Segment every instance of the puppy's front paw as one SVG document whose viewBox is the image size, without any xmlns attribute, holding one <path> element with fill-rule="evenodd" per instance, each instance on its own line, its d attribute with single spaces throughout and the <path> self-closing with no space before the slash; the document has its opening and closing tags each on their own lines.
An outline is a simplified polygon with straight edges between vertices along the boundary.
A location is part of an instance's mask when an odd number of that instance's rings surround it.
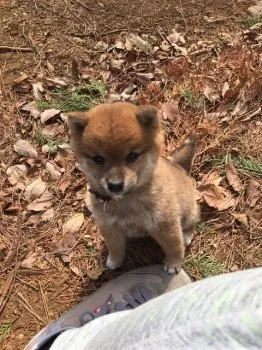
<svg viewBox="0 0 262 350">
<path fill-rule="evenodd" d="M 174 262 L 171 262 L 165 261 L 164 266 L 164 271 L 165 271 L 169 274 L 171 274 L 169 275 L 176 273 L 174 274 L 178 274 L 180 271 L 182 267 L 182 260 L 178 260 Z"/>
<path fill-rule="evenodd" d="M 122 261 L 113 260 L 109 254 L 107 260 L 106 265 L 109 269 L 113 270 L 121 266 Z"/>
</svg>

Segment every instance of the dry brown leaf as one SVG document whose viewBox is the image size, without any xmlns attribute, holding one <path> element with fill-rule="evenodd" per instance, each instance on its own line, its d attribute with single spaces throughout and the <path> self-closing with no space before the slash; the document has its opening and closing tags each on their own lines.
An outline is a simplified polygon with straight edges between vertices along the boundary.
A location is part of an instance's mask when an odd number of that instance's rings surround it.
<svg viewBox="0 0 262 350">
<path fill-rule="evenodd" d="M 19 154 L 23 156 L 32 157 L 37 157 L 37 152 L 33 146 L 31 145 L 29 141 L 20 139 L 14 145 L 14 150 Z"/>
<path fill-rule="evenodd" d="M 243 185 L 238 175 L 237 171 L 232 163 L 229 163 L 225 165 L 226 171 L 226 177 L 230 186 L 237 192 L 239 192 L 243 189 Z"/>
<path fill-rule="evenodd" d="M 25 72 L 20 72 L 20 76 L 14 79 L 13 82 L 14 85 L 17 85 L 23 82 L 29 78 L 30 76 L 25 73 Z"/>
<path fill-rule="evenodd" d="M 51 75 L 52 73 L 53 75 L 55 68 L 54 70 L 54 66 L 47 60 L 46 61 L 46 65 L 47 69 Z"/>
<path fill-rule="evenodd" d="M 249 227 L 249 220 L 247 215 L 245 214 L 235 213 L 231 213 L 232 216 L 240 223 L 246 227 Z"/>
<path fill-rule="evenodd" d="M 30 200 L 34 200 L 42 195 L 46 189 L 46 185 L 45 182 L 42 181 L 41 178 L 39 178 L 35 180 L 28 185 L 27 185 L 25 189 L 24 194 L 25 199 Z"/>
<path fill-rule="evenodd" d="M 52 118 L 60 114 L 61 112 L 60 110 L 53 108 L 52 109 L 48 109 L 42 112 L 40 118 L 40 119 L 43 124 Z"/>
<path fill-rule="evenodd" d="M 32 251 L 28 253 L 26 257 L 21 263 L 21 267 L 30 269 L 30 268 L 34 267 L 38 259 L 38 255 L 37 252 L 32 252 Z"/>
<path fill-rule="evenodd" d="M 41 114 L 39 110 L 37 109 L 35 105 L 35 101 L 31 102 L 22 106 L 21 109 L 23 111 L 27 111 L 31 113 L 29 114 L 35 118 L 35 119 L 41 116 L 39 115 Z"/>
<path fill-rule="evenodd" d="M 71 182 L 70 180 L 66 180 L 62 181 L 59 185 L 59 189 L 63 194 L 67 189 L 70 185 L 71 183 Z"/>
<path fill-rule="evenodd" d="M 15 185 L 21 177 L 23 177 L 27 174 L 28 170 L 27 166 L 22 164 L 17 164 L 7 168 L 6 173 L 6 174 L 11 185 Z"/>
<path fill-rule="evenodd" d="M 51 162 L 47 162 L 46 165 L 46 169 L 49 174 L 51 177 L 51 178 L 56 180 L 60 179 L 62 174 L 57 170 L 55 166 Z"/>
<path fill-rule="evenodd" d="M 83 213 L 78 213 L 74 215 L 63 225 L 63 232 L 64 234 L 68 233 L 73 234 L 79 231 L 84 222 L 84 217 Z"/>
<path fill-rule="evenodd" d="M 216 171 L 214 171 L 203 176 L 202 184 L 213 184 L 217 186 L 219 186 L 223 178 L 223 177 L 220 176 L 218 171 L 214 170 Z"/>
<path fill-rule="evenodd" d="M 78 277 L 82 276 L 82 274 L 78 267 L 75 266 L 70 263 L 69 266 L 72 272 L 78 276 L 80 276 Z"/>
<path fill-rule="evenodd" d="M 213 184 L 207 184 L 199 187 L 198 190 L 202 195 L 205 201 L 209 206 L 214 208 L 220 211 L 225 210 L 235 205 L 235 200 L 231 195 L 230 193 L 220 186 L 217 186 Z"/>
<path fill-rule="evenodd" d="M 42 98 L 42 94 L 44 91 L 43 85 L 42 82 L 37 82 L 32 84 L 33 91 L 33 95 L 36 100 L 41 100 Z"/>
<path fill-rule="evenodd" d="M 247 186 L 246 195 L 246 201 L 247 203 L 251 208 L 255 206 L 257 202 L 261 197 L 261 187 L 259 183 L 255 180 L 254 179 L 250 179 L 248 182 Z"/>
<path fill-rule="evenodd" d="M 27 210 L 37 212 L 44 211 L 50 208 L 51 208 L 52 204 L 53 204 L 52 201 L 53 198 L 51 193 L 47 190 L 45 190 L 41 197 L 32 202 L 27 206 Z"/>
<path fill-rule="evenodd" d="M 175 101 L 168 103 L 164 103 L 161 108 L 161 111 L 163 119 L 165 119 L 174 120 L 177 116 L 179 112 L 178 103 L 177 101 Z"/>
<path fill-rule="evenodd" d="M 46 210 L 41 216 L 41 220 L 45 222 L 45 221 L 49 221 L 53 219 L 54 215 L 54 209 L 52 208 L 50 208 Z"/>
<path fill-rule="evenodd" d="M 97 280 L 102 274 L 104 270 L 102 267 L 97 267 L 97 268 L 93 270 L 88 272 L 88 277 L 92 280 Z"/>
<path fill-rule="evenodd" d="M 223 98 L 224 98 L 227 92 L 228 90 L 229 92 L 229 86 L 228 82 L 225 82 L 222 88 L 222 90 L 221 94 Z"/>
<path fill-rule="evenodd" d="M 167 39 L 171 44 L 171 45 L 179 43 L 183 45 L 185 45 L 186 42 L 184 37 L 174 29 L 172 29 L 172 33 L 167 37 Z"/>
<path fill-rule="evenodd" d="M 139 36 L 131 33 L 129 36 L 129 42 L 131 42 L 131 45 L 136 47 L 138 49 L 145 52 L 149 52 L 151 51 L 153 47 L 152 47 L 151 43 L 150 43 L 143 39 Z M 125 44 L 125 45 L 127 49 L 127 41 Z"/>
</svg>

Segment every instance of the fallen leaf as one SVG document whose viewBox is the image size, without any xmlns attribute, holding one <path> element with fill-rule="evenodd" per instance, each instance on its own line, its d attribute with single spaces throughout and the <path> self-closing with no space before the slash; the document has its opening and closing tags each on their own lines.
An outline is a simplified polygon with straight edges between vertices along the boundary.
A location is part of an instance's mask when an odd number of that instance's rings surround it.
<svg viewBox="0 0 262 350">
<path fill-rule="evenodd" d="M 59 189 L 62 193 L 66 193 L 65 192 L 69 186 L 70 186 L 71 182 L 70 180 L 66 180 L 62 181 L 59 185 Z"/>
<path fill-rule="evenodd" d="M 131 33 L 129 36 L 129 41 L 131 42 L 132 46 L 134 46 L 138 49 L 145 52 L 150 52 L 152 49 L 153 48 L 151 44 L 145 40 L 143 39 L 139 36 Z M 125 44 L 126 48 L 127 46 L 127 41 Z"/>
<path fill-rule="evenodd" d="M 225 82 L 222 88 L 222 90 L 221 94 L 224 99 L 225 93 L 226 95 L 227 91 L 229 91 L 229 86 L 228 82 Z"/>
<path fill-rule="evenodd" d="M 165 52 L 169 52 L 171 50 L 171 46 L 165 39 L 161 44 L 160 46 L 161 50 Z"/>
<path fill-rule="evenodd" d="M 88 272 L 87 274 L 90 279 L 93 280 L 97 280 L 102 274 L 104 270 L 102 267 L 97 267 L 97 268 L 93 270 Z"/>
<path fill-rule="evenodd" d="M 125 61 L 124 59 L 120 59 L 116 60 L 117 59 L 111 59 L 110 64 L 111 68 L 113 68 L 119 70 L 123 69 L 123 68 Z"/>
<path fill-rule="evenodd" d="M 230 186 L 237 192 L 239 192 L 243 189 L 243 185 L 238 175 L 237 171 L 232 163 L 229 163 L 225 165 L 226 171 L 226 177 Z"/>
<path fill-rule="evenodd" d="M 108 43 L 102 41 L 98 41 L 94 47 L 96 50 L 101 51 L 106 51 L 108 47 Z"/>
<path fill-rule="evenodd" d="M 38 254 L 36 252 L 32 252 L 32 251 L 28 253 L 26 257 L 21 263 L 21 267 L 30 269 L 30 268 L 34 267 L 38 259 Z"/>
<path fill-rule="evenodd" d="M 203 176 L 202 184 L 204 185 L 205 184 L 213 184 L 217 186 L 219 186 L 223 178 L 223 177 L 219 175 L 218 171 L 214 171 L 210 173 L 207 173 L 209 174 Z"/>
<path fill-rule="evenodd" d="M 42 212 L 41 219 L 41 220 L 45 222 L 45 221 L 49 221 L 53 219 L 54 215 L 54 209 L 52 208 L 47 209 L 43 214 Z"/>
<path fill-rule="evenodd" d="M 51 178 L 56 180 L 60 179 L 62 175 L 51 162 L 47 162 L 46 165 L 46 169 L 49 174 L 50 174 Z"/>
<path fill-rule="evenodd" d="M 30 114 L 34 119 L 39 118 L 41 113 L 40 112 L 36 107 L 35 105 L 35 101 L 34 101 L 32 102 L 31 102 L 22 106 L 21 109 L 23 111 L 31 112 L 30 113 Z"/>
<path fill-rule="evenodd" d="M 82 274 L 80 270 L 75 266 L 71 264 L 69 264 L 69 266 L 72 272 L 78 276 L 82 276 Z"/>
<path fill-rule="evenodd" d="M 6 174 L 11 185 L 16 185 L 19 179 L 27 174 L 28 170 L 27 166 L 22 164 L 17 164 L 7 168 L 6 173 Z"/>
<path fill-rule="evenodd" d="M 32 202 L 27 206 L 27 210 L 37 212 L 44 211 L 50 208 L 51 208 L 52 204 L 53 204 L 52 201 L 53 198 L 51 193 L 47 190 L 45 190 L 45 191 L 41 197 L 37 199 Z"/>
<path fill-rule="evenodd" d="M 52 74 L 53 74 L 55 69 L 54 68 L 54 67 L 47 59 L 46 64 L 47 69 L 51 75 Z"/>
<path fill-rule="evenodd" d="M 56 116 L 61 113 L 61 111 L 57 109 L 53 108 L 52 109 L 48 109 L 42 112 L 40 118 L 40 119 L 43 124 L 52 118 Z"/>
<path fill-rule="evenodd" d="M 249 206 L 251 208 L 255 206 L 257 202 L 261 197 L 261 187 L 259 183 L 255 180 L 254 179 L 250 179 L 248 182 L 247 186 L 246 195 L 246 201 Z"/>
<path fill-rule="evenodd" d="M 23 82 L 29 78 L 29 76 L 24 72 L 20 72 L 20 76 L 14 79 L 13 82 L 14 85 L 17 85 Z"/>
<path fill-rule="evenodd" d="M 236 213 L 231 213 L 231 214 L 235 219 L 246 227 L 249 227 L 249 223 L 248 216 L 244 214 Z"/>
<path fill-rule="evenodd" d="M 34 200 L 42 195 L 46 189 L 46 185 L 45 182 L 42 181 L 41 178 L 39 178 L 35 180 L 28 185 L 27 185 L 25 189 L 24 194 L 25 199 L 30 200 Z"/>
<path fill-rule="evenodd" d="M 30 142 L 26 140 L 20 139 L 14 145 L 14 150 L 19 154 L 23 156 L 32 157 L 37 157 L 37 152 L 34 147 L 30 144 Z"/>
<path fill-rule="evenodd" d="M 213 89 L 208 86 L 206 86 L 203 92 L 203 94 L 206 98 L 208 100 L 212 103 L 214 103 L 219 100 L 219 95 L 213 91 Z"/>
<path fill-rule="evenodd" d="M 155 75 L 152 73 L 136 73 L 136 76 L 139 81 L 143 84 L 145 85 L 149 83 L 149 82 L 155 78 Z"/>
<path fill-rule="evenodd" d="M 42 82 L 37 82 L 32 84 L 33 91 L 33 95 L 36 100 L 41 100 L 42 98 L 42 94 L 44 90 Z"/>
<path fill-rule="evenodd" d="M 78 213 L 74 215 L 63 225 L 63 232 L 64 234 L 68 233 L 72 234 L 78 232 L 83 224 L 84 222 L 84 217 L 83 213 Z"/>
<path fill-rule="evenodd" d="M 173 121 L 178 115 L 179 112 L 178 103 L 177 101 L 173 101 L 175 102 L 165 103 L 163 104 L 161 108 L 161 112 L 163 119 L 168 119 Z"/>
<path fill-rule="evenodd" d="M 17 214 L 22 209 L 21 206 L 18 205 L 13 203 L 4 203 L 2 206 L 2 210 L 6 215 L 10 215 Z"/>
<path fill-rule="evenodd" d="M 179 43 L 183 45 L 185 45 L 186 42 L 185 41 L 184 37 L 174 29 L 172 29 L 172 33 L 167 37 L 167 39 L 171 44 L 171 45 Z"/>
<path fill-rule="evenodd" d="M 231 195 L 230 193 L 220 186 L 217 186 L 213 184 L 207 184 L 205 185 L 201 185 L 198 189 L 205 201 L 209 206 L 214 208 L 220 211 L 225 210 L 235 205 L 235 200 Z"/>
</svg>

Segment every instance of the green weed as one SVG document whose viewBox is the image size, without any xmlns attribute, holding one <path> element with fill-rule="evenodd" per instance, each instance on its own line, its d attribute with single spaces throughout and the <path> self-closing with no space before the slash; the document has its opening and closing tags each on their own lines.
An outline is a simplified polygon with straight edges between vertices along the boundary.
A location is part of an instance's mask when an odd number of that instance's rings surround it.
<svg viewBox="0 0 262 350">
<path fill-rule="evenodd" d="M 247 27 L 251 27 L 256 24 L 262 22 L 262 18 L 259 16 L 247 16 L 247 17 L 241 20 L 241 22 L 247 26 Z"/>
<path fill-rule="evenodd" d="M 3 321 L 0 325 L 0 343 L 4 341 L 7 337 L 10 332 L 11 328 L 13 324 L 17 319 L 19 317 L 16 317 L 11 320 Z"/>
<path fill-rule="evenodd" d="M 203 222 L 201 222 L 197 224 L 196 227 L 196 231 L 199 233 L 207 233 L 212 231 L 212 226 L 210 224 Z"/>
<path fill-rule="evenodd" d="M 73 111 L 84 111 L 88 110 L 97 104 L 101 98 L 105 95 L 106 91 L 106 85 L 99 81 L 93 81 L 88 84 L 83 84 L 78 86 L 74 89 L 67 89 L 63 88 L 59 89 L 55 89 L 53 93 L 54 101 L 46 101 L 44 100 L 36 101 L 36 107 L 41 110 L 52 108 L 58 109 L 64 112 Z"/>
<path fill-rule="evenodd" d="M 204 96 L 197 97 L 193 94 L 192 90 L 188 89 L 186 89 L 182 91 L 182 95 L 184 99 L 186 105 L 191 108 L 194 109 L 201 109 L 205 107 L 205 101 Z"/>
<path fill-rule="evenodd" d="M 190 275 L 194 275 L 196 269 L 201 277 L 201 278 L 205 278 L 217 275 L 223 273 L 225 270 L 225 265 L 217 260 L 213 259 L 210 255 L 206 254 L 202 254 L 198 254 L 189 256 L 185 259 L 184 264 L 183 266 L 186 272 Z"/>
</svg>

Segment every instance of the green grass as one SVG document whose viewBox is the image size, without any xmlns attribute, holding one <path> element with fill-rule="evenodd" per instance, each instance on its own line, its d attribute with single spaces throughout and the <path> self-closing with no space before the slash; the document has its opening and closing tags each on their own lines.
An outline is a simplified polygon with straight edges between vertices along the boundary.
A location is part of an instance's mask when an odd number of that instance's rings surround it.
<svg viewBox="0 0 262 350">
<path fill-rule="evenodd" d="M 220 166 L 225 164 L 229 162 L 229 161 L 233 163 L 237 169 L 241 170 L 241 171 L 256 175 L 262 175 L 262 163 L 257 160 L 257 159 L 250 157 L 244 157 L 238 156 L 240 157 L 236 157 L 229 155 L 227 157 L 223 156 L 218 157 L 214 157 L 208 160 L 207 159 L 207 163 L 213 166 Z"/>
<path fill-rule="evenodd" d="M 87 256 L 94 256 L 97 252 L 95 246 L 88 246 L 85 248 Z"/>
<path fill-rule="evenodd" d="M 197 270 L 201 278 L 205 278 L 214 276 L 223 273 L 225 270 L 225 265 L 217 260 L 213 259 L 210 255 L 206 254 L 195 254 L 197 255 L 193 255 L 189 256 L 185 259 L 183 267 L 187 273 L 191 276 L 195 274 L 196 270 Z"/>
<path fill-rule="evenodd" d="M 40 129 L 36 129 L 35 134 L 35 135 L 36 140 L 40 146 L 47 145 L 48 145 L 49 149 L 49 154 L 56 154 L 60 145 L 64 144 L 66 143 L 61 140 L 56 140 L 54 139 L 50 136 L 43 133 Z"/>
<path fill-rule="evenodd" d="M 0 325 L 0 343 L 4 341 L 7 337 L 10 332 L 11 328 L 13 324 L 17 319 L 19 317 L 15 317 L 14 319 L 6 321 L 3 321 Z"/>
<path fill-rule="evenodd" d="M 262 22 L 262 17 L 258 16 L 248 16 L 240 21 L 242 22 L 242 23 L 249 27 L 251 27 L 256 24 Z"/>
<path fill-rule="evenodd" d="M 212 227 L 209 223 L 203 222 L 201 222 L 197 224 L 196 227 L 196 231 L 199 233 L 205 233 L 212 232 Z"/>
<path fill-rule="evenodd" d="M 39 110 L 43 110 L 51 108 L 55 108 L 60 110 L 64 112 L 73 111 L 84 111 L 88 110 L 96 105 L 102 97 L 104 97 L 107 88 L 105 84 L 99 81 L 92 81 L 88 84 L 84 84 L 80 85 L 73 89 L 67 89 L 63 88 L 59 89 L 55 89 L 53 93 L 54 100 L 50 101 L 42 100 L 36 101 L 36 106 Z"/>
<path fill-rule="evenodd" d="M 184 99 L 186 105 L 189 107 L 193 109 L 201 109 L 205 107 L 205 101 L 204 96 L 197 97 L 193 94 L 192 90 L 188 89 L 185 89 L 181 92 Z"/>
</svg>

